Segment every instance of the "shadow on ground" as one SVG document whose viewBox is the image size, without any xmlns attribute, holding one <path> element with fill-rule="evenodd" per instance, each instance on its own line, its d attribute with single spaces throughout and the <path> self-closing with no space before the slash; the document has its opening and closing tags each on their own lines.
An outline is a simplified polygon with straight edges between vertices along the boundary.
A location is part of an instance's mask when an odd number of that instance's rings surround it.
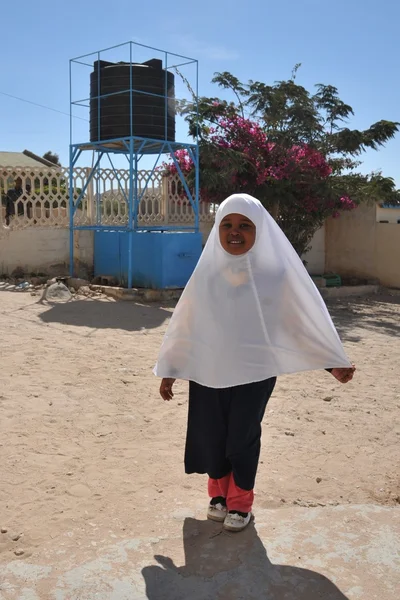
<svg viewBox="0 0 400 600">
<path fill-rule="evenodd" d="M 86 327 L 98 329 L 112 329 L 130 331 L 157 328 L 171 315 L 170 311 L 155 305 L 139 305 L 132 302 L 112 302 L 93 300 L 76 300 L 71 302 L 51 304 L 48 310 L 40 314 L 40 318 L 45 324 L 56 323 L 65 325 Z"/>
<path fill-rule="evenodd" d="M 126 301 L 122 302 L 91 300 L 75 300 L 71 302 L 50 304 L 49 309 L 40 315 L 40 319 L 46 323 L 56 323 L 100 329 L 119 329 L 131 331 L 156 328 L 169 318 L 174 304 L 167 303 L 164 309 L 155 304 L 141 305 Z M 328 301 L 327 305 L 341 338 L 345 342 L 358 342 L 363 339 L 359 329 L 381 331 L 383 335 L 400 336 L 400 320 L 398 316 L 400 304 L 400 297 L 379 295 L 374 297 L 337 299 Z"/>
<path fill-rule="evenodd" d="M 76 300 L 71 302 L 51 304 L 49 309 L 40 315 L 41 320 L 46 323 L 57 323 L 75 326 L 81 326 L 99 329 L 119 329 L 130 331 L 155 328 L 159 326 L 170 317 L 173 304 L 167 304 L 167 308 L 161 308 L 155 304 L 147 305 L 141 305 L 130 302 L 110 302 L 94 300 Z M 329 301 L 327 305 L 343 342 L 358 342 L 363 339 L 359 329 L 370 330 L 380 330 L 384 334 L 392 336 L 400 336 L 400 322 L 395 312 L 400 305 L 400 297 L 382 296 L 375 297 L 338 299 Z"/>
<path fill-rule="evenodd" d="M 384 295 L 379 296 L 360 298 L 351 298 L 328 301 L 327 306 L 338 330 L 341 339 L 345 342 L 358 342 L 363 339 L 355 329 L 374 330 L 381 330 L 382 334 L 393 336 L 400 336 L 400 319 L 398 318 L 400 302 L 400 297 Z"/>
<path fill-rule="evenodd" d="M 146 586 L 146 595 L 149 600 L 321 600 L 349 600 L 329 579 L 318 573 L 310 570 L 295 567 L 272 564 L 253 524 L 240 534 L 231 534 L 221 531 L 221 525 L 208 521 L 201 521 L 189 518 L 184 521 L 183 534 L 185 561 L 184 566 L 176 566 L 170 557 L 154 556 L 160 566 L 146 566 L 142 571 Z"/>
</svg>

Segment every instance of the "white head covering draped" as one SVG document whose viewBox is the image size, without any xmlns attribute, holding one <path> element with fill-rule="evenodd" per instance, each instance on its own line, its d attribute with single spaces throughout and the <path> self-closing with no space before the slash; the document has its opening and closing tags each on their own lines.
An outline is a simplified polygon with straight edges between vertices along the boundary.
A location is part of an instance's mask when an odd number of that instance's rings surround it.
<svg viewBox="0 0 400 600">
<path fill-rule="evenodd" d="M 246 194 L 234 194 L 219 206 L 214 226 L 198 263 L 177 305 L 169 324 L 154 372 L 157 376 L 191 380 L 208 387 L 223 388 L 259 381 L 278 375 L 308 370 L 351 366 L 323 300 L 296 252 L 280 228 L 258 200 Z M 244 255 L 231 255 L 224 250 L 219 240 L 219 226 L 223 217 L 233 213 L 244 215 L 256 225 L 256 240 L 252 249 Z"/>
</svg>

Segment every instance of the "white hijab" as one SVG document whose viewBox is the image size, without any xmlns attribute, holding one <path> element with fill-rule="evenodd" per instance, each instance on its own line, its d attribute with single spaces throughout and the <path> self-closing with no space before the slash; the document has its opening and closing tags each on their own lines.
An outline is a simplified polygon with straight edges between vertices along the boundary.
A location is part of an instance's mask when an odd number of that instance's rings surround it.
<svg viewBox="0 0 400 600">
<path fill-rule="evenodd" d="M 225 388 L 263 380 L 278 375 L 308 370 L 351 366 L 323 300 L 296 252 L 280 228 L 258 200 L 246 194 L 233 194 L 221 204 L 216 215 L 215 224 L 198 263 L 177 305 L 169 324 L 154 372 L 157 376 L 190 380 L 211 388 Z M 244 215 L 256 225 L 256 240 L 252 249 L 244 255 L 234 256 L 224 251 L 219 238 L 219 226 L 223 217 L 233 213 Z"/>
</svg>

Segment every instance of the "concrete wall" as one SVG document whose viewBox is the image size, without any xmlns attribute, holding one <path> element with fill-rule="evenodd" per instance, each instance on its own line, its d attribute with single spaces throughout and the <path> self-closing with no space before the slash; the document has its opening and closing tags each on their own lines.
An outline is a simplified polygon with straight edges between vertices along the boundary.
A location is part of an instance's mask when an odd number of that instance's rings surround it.
<svg viewBox="0 0 400 600">
<path fill-rule="evenodd" d="M 0 230 L 0 274 L 10 274 L 15 268 L 20 267 L 27 273 L 35 273 L 39 272 L 48 273 L 52 271 L 51 266 L 68 265 L 69 261 L 69 230 L 59 228 L 32 228 L 16 230 Z M 75 256 L 77 263 L 90 270 L 93 270 L 93 231 L 80 231 L 75 233 Z"/>
<path fill-rule="evenodd" d="M 325 227 L 321 227 L 315 234 L 310 244 L 311 250 L 302 257 L 307 263 L 306 267 L 309 273 L 313 275 L 322 274 L 325 272 Z"/>
<path fill-rule="evenodd" d="M 376 277 L 380 280 L 382 284 L 391 287 L 400 288 L 400 224 L 394 223 L 382 224 L 384 223 L 376 223 L 376 230 L 375 255 L 375 261 Z"/>
<path fill-rule="evenodd" d="M 326 272 L 335 272 L 343 276 L 369 277 L 375 278 L 375 261 L 374 257 L 375 241 L 376 217 L 375 206 L 360 206 L 349 213 L 343 213 L 336 219 L 328 219 L 326 223 Z"/>
<path fill-rule="evenodd" d="M 326 259 L 325 270 L 335 272 L 343 276 L 348 276 L 371 279 L 378 279 L 382 285 L 400 288 L 400 224 L 394 223 L 377 223 L 376 206 L 361 206 L 349 213 L 342 213 L 338 219 L 329 219 L 326 223 Z"/>
<path fill-rule="evenodd" d="M 377 205 L 376 210 L 376 219 L 378 222 L 386 220 L 390 223 L 397 223 L 398 220 L 400 220 L 400 207 L 392 208 L 383 208 Z"/>
</svg>

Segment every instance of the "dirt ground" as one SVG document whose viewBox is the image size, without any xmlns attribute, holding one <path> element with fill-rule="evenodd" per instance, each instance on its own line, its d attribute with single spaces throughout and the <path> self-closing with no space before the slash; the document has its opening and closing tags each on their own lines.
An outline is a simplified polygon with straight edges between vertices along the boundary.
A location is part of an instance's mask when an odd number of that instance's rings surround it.
<svg viewBox="0 0 400 600">
<path fill-rule="evenodd" d="M 148 306 L 105 300 L 76 299 L 66 304 L 42 304 L 28 293 L 4 292 L 0 292 L 0 528 L 0 562 L 39 554 L 43 545 L 54 544 L 55 553 L 68 543 L 69 531 L 74 531 L 74 545 L 98 543 L 102 536 L 150 535 L 154 531 L 153 514 L 189 506 L 195 511 L 207 508 L 206 476 L 186 476 L 182 468 L 187 406 L 187 384 L 178 383 L 174 401 L 165 404 L 158 395 L 158 382 L 151 372 L 172 307 Z M 373 298 L 335 301 L 328 305 L 350 356 L 358 368 L 354 381 L 343 387 L 324 371 L 281 377 L 265 414 L 262 453 L 257 483 L 255 507 L 312 506 L 365 503 L 391 505 L 400 504 L 400 429 L 398 418 L 400 403 L 400 297 L 378 296 Z"/>
</svg>

